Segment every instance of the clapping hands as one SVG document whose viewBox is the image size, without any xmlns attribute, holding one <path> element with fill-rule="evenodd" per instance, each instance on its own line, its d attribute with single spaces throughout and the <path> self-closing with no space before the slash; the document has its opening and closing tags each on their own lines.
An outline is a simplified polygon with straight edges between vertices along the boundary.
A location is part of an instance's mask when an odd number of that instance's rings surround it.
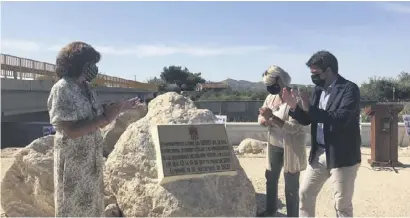
<svg viewBox="0 0 410 218">
<path fill-rule="evenodd" d="M 294 90 L 292 88 L 290 92 L 285 88 L 284 88 L 282 93 L 282 97 L 283 101 L 287 103 L 293 110 L 296 108 L 297 104 L 297 96 Z M 299 90 L 298 93 L 299 96 L 301 101 L 303 111 L 307 111 L 309 107 L 309 94 L 305 91 Z"/>
<path fill-rule="evenodd" d="M 122 102 L 118 102 L 116 103 L 108 104 L 104 109 L 104 114 L 108 121 L 110 122 L 114 120 L 123 110 L 124 106 L 124 103 Z"/>
<path fill-rule="evenodd" d="M 141 102 L 140 98 L 136 97 L 137 98 L 135 98 L 130 99 L 122 102 L 124 102 L 123 105 L 124 103 L 123 111 L 136 108 L 137 106 L 141 104 Z"/>
<path fill-rule="evenodd" d="M 299 90 L 299 96 L 301 100 L 302 105 L 302 109 L 305 111 L 308 111 L 309 107 L 310 99 L 309 101 L 309 96 L 308 92 Z"/>
<path fill-rule="evenodd" d="M 271 109 L 267 107 L 264 107 L 259 109 L 259 113 L 263 118 L 264 116 L 265 120 L 268 120 L 273 114 Z"/>
<path fill-rule="evenodd" d="M 264 107 L 259 109 L 259 114 L 264 118 L 261 120 L 261 124 L 264 126 L 270 126 L 273 124 L 279 127 L 282 127 L 284 122 L 281 119 L 274 115 L 271 109 L 267 107 Z M 271 118 L 273 119 L 270 119 Z"/>
<path fill-rule="evenodd" d="M 104 112 L 105 115 L 108 120 L 111 121 L 115 119 L 119 114 L 127 110 L 135 108 L 141 104 L 140 100 L 138 97 L 127 100 L 123 100 L 116 103 L 110 104 L 105 107 Z"/>
<path fill-rule="evenodd" d="M 288 104 L 291 109 L 295 109 L 297 105 L 297 101 L 296 94 L 295 94 L 293 89 L 290 90 L 290 93 L 287 88 L 283 88 L 282 93 L 282 98 L 284 102 Z"/>
</svg>

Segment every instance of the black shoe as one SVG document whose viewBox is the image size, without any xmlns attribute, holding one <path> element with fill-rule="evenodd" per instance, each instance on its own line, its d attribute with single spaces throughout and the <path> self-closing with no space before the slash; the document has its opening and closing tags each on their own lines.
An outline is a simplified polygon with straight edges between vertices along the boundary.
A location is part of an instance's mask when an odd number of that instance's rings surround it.
<svg viewBox="0 0 410 218">
<path fill-rule="evenodd" d="M 266 211 L 264 211 L 259 213 L 258 212 L 257 217 L 274 217 L 274 213 L 270 213 Z"/>
</svg>

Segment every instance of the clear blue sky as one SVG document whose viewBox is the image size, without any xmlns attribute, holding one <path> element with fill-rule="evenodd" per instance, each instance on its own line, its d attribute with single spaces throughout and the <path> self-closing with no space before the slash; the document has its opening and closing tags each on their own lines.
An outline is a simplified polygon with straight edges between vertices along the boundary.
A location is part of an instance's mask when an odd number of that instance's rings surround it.
<svg viewBox="0 0 410 218">
<path fill-rule="evenodd" d="M 291 74 L 293 83 L 311 84 L 309 71 L 304 64 L 315 51 L 325 49 L 334 53 L 339 60 L 340 74 L 355 82 L 361 83 L 371 76 L 396 76 L 401 70 L 410 71 L 410 2 L 220 2 L 2 2 L 1 21 L 1 52 L 47 62 L 54 63 L 58 49 L 74 40 L 80 40 L 90 43 L 100 50 L 103 56 L 98 68 L 104 73 L 129 79 L 145 80 L 150 77 L 158 76 L 164 66 L 173 65 L 187 66 L 192 72 L 201 72 L 207 80 L 218 81 L 228 78 L 260 81 L 262 72 L 270 65 L 275 64 L 281 66 Z"/>
</svg>

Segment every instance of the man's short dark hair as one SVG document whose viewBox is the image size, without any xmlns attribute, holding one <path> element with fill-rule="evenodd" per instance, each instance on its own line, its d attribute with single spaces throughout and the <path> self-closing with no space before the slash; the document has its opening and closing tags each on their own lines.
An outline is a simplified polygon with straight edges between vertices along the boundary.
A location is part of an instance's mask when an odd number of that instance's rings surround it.
<svg viewBox="0 0 410 218">
<path fill-rule="evenodd" d="M 312 55 L 310 59 L 307 61 L 306 65 L 309 67 L 315 66 L 325 71 L 328 67 L 331 68 L 332 72 L 338 74 L 338 62 L 336 57 L 331 53 L 329 51 L 321 50 Z"/>
<path fill-rule="evenodd" d="M 98 63 L 101 57 L 99 52 L 98 52 L 90 45 L 83 42 L 75 41 L 62 48 L 59 53 L 56 59 L 56 73 L 58 78 L 61 78 L 65 76 L 75 78 L 77 78 L 82 75 L 84 66 L 87 62 Z"/>
</svg>

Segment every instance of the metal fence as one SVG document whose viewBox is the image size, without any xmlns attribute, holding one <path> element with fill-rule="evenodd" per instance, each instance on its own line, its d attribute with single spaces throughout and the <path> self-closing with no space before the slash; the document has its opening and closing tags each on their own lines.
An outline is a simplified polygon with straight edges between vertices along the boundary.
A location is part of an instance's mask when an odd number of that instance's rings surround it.
<svg viewBox="0 0 410 218">
<path fill-rule="evenodd" d="M 55 65 L 48 63 L 10 55 L 5 54 L 1 54 L 1 77 L 4 78 L 26 80 L 47 80 L 56 81 L 55 74 Z M 136 81 L 124 79 L 118 77 L 110 76 L 103 74 L 99 74 L 93 83 L 98 86 L 141 89 L 153 91 L 158 92 L 158 86 L 154 84 L 141 83 Z"/>
</svg>

